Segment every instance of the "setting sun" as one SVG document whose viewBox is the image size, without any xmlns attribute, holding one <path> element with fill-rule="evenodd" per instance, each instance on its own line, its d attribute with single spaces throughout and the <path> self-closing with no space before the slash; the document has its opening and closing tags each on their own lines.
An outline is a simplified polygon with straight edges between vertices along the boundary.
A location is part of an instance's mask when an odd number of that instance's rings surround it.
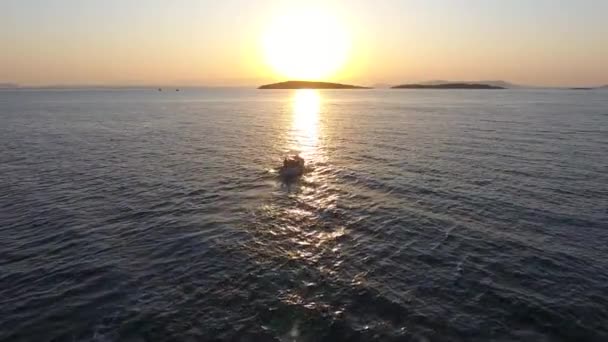
<svg viewBox="0 0 608 342">
<path fill-rule="evenodd" d="M 302 80 L 319 80 L 334 76 L 343 67 L 347 60 L 350 47 L 350 38 L 344 26 L 340 24 L 338 18 L 326 12 L 319 10 L 298 10 L 279 15 L 269 26 L 263 37 L 263 49 L 265 61 L 277 76 Z"/>
</svg>

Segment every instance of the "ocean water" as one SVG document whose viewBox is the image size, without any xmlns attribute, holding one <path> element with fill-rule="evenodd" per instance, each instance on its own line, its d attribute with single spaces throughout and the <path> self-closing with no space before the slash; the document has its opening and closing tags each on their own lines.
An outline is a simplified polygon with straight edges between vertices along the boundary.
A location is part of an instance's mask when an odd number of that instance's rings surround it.
<svg viewBox="0 0 608 342">
<path fill-rule="evenodd" d="M 147 90 L 0 91 L 0 341 L 608 341 L 608 92 L 555 90 L 454 91 L 446 90 L 270 91 L 235 89 L 184 89 L 180 92 Z M 297 151 L 306 159 L 309 170 L 299 181 L 285 183 L 276 173 L 284 155 Z"/>
</svg>

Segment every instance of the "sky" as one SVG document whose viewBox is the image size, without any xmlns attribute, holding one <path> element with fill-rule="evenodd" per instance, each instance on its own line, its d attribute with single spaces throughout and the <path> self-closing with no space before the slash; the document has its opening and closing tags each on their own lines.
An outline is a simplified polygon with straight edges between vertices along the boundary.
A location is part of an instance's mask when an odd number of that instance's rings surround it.
<svg viewBox="0 0 608 342">
<path fill-rule="evenodd" d="M 281 80 L 285 77 L 275 73 L 265 60 L 262 41 L 265 31 L 273 20 L 291 9 L 313 6 L 327 12 L 349 36 L 349 51 L 344 65 L 327 80 L 366 85 L 381 83 L 394 84 L 428 80 L 505 80 L 520 84 L 558 86 L 608 85 L 608 0 L 335 0 L 319 1 L 259 0 L 0 0 L 0 82 L 34 86 L 53 85 L 169 85 L 246 86 Z"/>
</svg>

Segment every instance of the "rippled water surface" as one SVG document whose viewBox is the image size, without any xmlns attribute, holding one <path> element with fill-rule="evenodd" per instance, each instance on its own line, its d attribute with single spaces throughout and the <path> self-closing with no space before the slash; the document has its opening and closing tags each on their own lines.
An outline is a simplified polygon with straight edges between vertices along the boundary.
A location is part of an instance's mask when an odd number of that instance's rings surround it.
<svg viewBox="0 0 608 342">
<path fill-rule="evenodd" d="M 465 341 L 608 341 L 608 92 L 551 90 L 463 91 L 278 91 L 189 89 L 178 92 L 143 90 L 93 91 L 1 91 L 0 101 L 0 340 L 7 341 Z M 275 171 L 288 151 L 300 151 L 310 170 L 298 181 L 285 185 Z"/>
</svg>

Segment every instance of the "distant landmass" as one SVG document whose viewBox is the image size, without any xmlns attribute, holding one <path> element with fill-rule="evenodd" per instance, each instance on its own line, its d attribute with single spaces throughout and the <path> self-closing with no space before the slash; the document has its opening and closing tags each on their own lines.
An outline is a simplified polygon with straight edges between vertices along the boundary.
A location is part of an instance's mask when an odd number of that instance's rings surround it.
<svg viewBox="0 0 608 342">
<path fill-rule="evenodd" d="M 366 87 L 351 85 L 336 83 L 323 82 L 301 81 L 287 81 L 278 83 L 263 85 L 257 89 L 371 89 Z"/>
<path fill-rule="evenodd" d="M 19 88 L 19 85 L 14 83 L 0 83 L 0 89 L 10 89 Z"/>
<path fill-rule="evenodd" d="M 560 88 L 560 89 L 567 90 L 604 90 L 608 89 L 608 85 L 602 85 L 604 86 L 600 86 L 580 87 Z"/>
<path fill-rule="evenodd" d="M 528 86 L 524 86 L 515 84 L 502 80 L 430 80 L 432 81 L 420 82 L 416 82 L 417 84 L 428 85 L 451 84 L 459 83 L 460 84 L 482 84 L 506 88 L 524 88 Z"/>
<path fill-rule="evenodd" d="M 394 89 L 505 89 L 505 87 L 498 86 L 486 84 L 476 83 L 441 83 L 439 84 L 405 84 L 392 87 Z"/>
</svg>

